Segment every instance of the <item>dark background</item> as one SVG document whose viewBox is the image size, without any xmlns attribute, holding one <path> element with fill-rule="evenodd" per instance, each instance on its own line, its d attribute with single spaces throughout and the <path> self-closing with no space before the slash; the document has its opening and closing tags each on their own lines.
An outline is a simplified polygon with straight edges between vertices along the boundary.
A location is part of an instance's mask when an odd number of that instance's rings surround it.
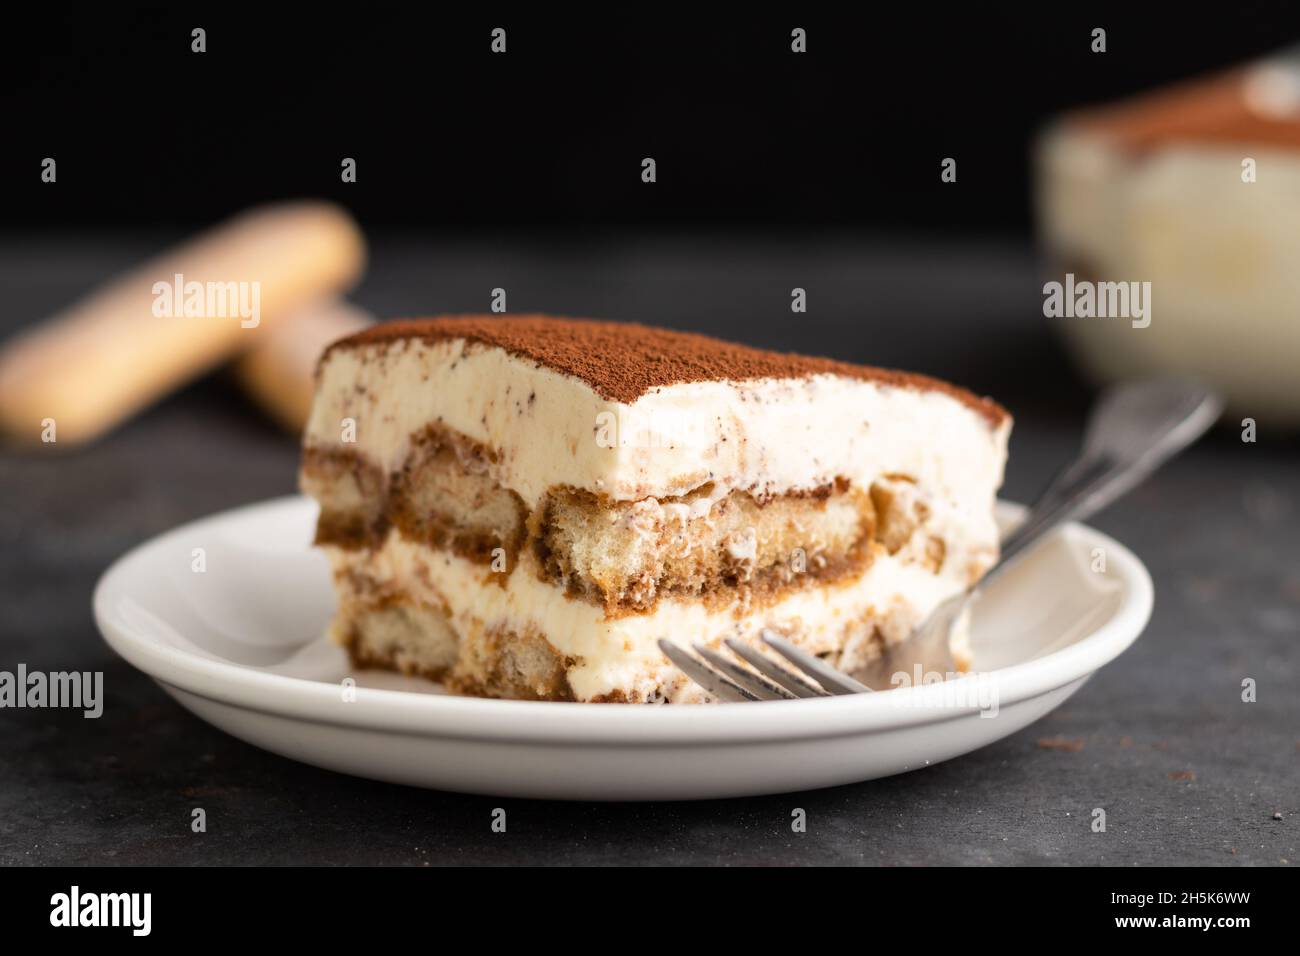
<svg viewBox="0 0 1300 956">
<path fill-rule="evenodd" d="M 1078 4 L 1066 11 L 1053 4 L 873 5 L 818 14 L 800 5 L 777 11 L 706 14 L 700 5 L 472 16 L 412 5 L 260 9 L 237 18 L 218 6 L 182 13 L 169 9 L 7 13 L 0 39 L 0 114 L 5 121 L 4 222 L 5 226 L 203 224 L 256 202 L 299 195 L 333 197 L 351 208 L 367 228 L 401 225 L 433 230 L 749 227 L 759 226 L 880 227 L 952 232 L 1024 231 L 1029 223 L 1028 143 L 1046 117 L 1063 108 L 1107 99 L 1264 53 L 1300 38 L 1300 11 L 1294 3 L 1248 0 L 1229 4 Z M 57 191 L 39 182 L 40 160 L 49 155 L 59 161 Z M 958 158 L 958 189 L 939 183 L 939 161 Z M 640 160 L 655 157 L 659 179 L 652 190 L 640 182 Z M 508 54 L 489 53 L 489 33 L 497 25 L 507 29 Z M 808 30 L 808 54 L 789 51 L 793 26 Z M 1108 29 L 1108 53 L 1090 53 L 1090 30 Z M 340 160 L 358 160 L 358 183 L 340 183 Z M 190 29 L 207 29 L 207 53 L 190 53 Z"/>
<path fill-rule="evenodd" d="M 395 7 L 263 9 L 238 21 L 220 12 L 5 12 L 0 38 L 0 340 L 209 222 L 259 202 L 301 195 L 334 198 L 355 211 L 371 244 L 370 268 L 351 298 L 380 317 L 487 308 L 491 288 L 509 288 L 511 309 L 637 319 L 766 346 L 929 372 L 998 398 L 1016 418 L 1003 497 L 1030 500 L 1074 451 L 1092 394 L 1042 315 L 1041 281 L 1030 229 L 1029 138 L 1050 113 L 1240 61 L 1300 38 L 1300 12 L 1283 3 L 1013 9 L 984 4 L 961 14 L 928 5 L 809 17 L 803 8 L 711 20 L 697 8 L 630 7 L 578 15 L 456 17 Z M 1093 521 L 1144 560 L 1156 584 L 1155 614 L 1143 638 L 1043 721 L 980 751 L 917 773 L 819 792 L 715 803 L 599 806 L 509 801 L 510 838 L 489 832 L 493 800 L 387 786 L 298 765 L 223 734 L 188 713 L 105 646 L 89 612 L 94 581 L 124 550 L 191 519 L 293 491 L 299 450 L 218 370 L 85 448 L 0 449 L 0 668 L 103 670 L 107 703 L 100 721 L 66 711 L 0 710 L 0 864 L 209 863 L 1285 864 L 1300 860 L 1300 579 L 1296 438 L 1265 427 L 1250 445 L 1228 423 Z M 508 28 L 508 54 L 488 53 L 489 29 Z M 1090 28 L 1107 27 L 1109 53 L 1088 53 Z M 791 837 L 790 807 L 808 810 L 809 833 Z M 809 30 L 809 54 L 789 53 L 792 26 Z M 359 183 L 339 183 L 341 157 L 358 158 Z M 939 183 L 941 157 L 958 158 L 958 184 Z M 791 287 L 808 289 L 809 313 L 791 316 Z M 39 182 L 41 157 L 58 158 L 58 184 Z M 208 29 L 208 53 L 190 54 L 189 29 Z M 1107 807 L 1108 834 L 1090 833 L 1090 811 Z M 1244 676 L 1259 680 L 1259 703 L 1240 703 Z M 208 810 L 209 833 L 189 831 L 192 807 Z M 639 163 L 655 156 L 660 181 L 643 186 Z"/>
</svg>

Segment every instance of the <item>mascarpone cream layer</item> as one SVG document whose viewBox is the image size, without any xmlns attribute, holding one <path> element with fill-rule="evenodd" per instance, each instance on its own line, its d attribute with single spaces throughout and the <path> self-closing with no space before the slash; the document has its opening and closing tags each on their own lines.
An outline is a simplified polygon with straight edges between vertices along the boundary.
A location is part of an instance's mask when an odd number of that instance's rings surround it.
<svg viewBox="0 0 1300 956">
<path fill-rule="evenodd" d="M 414 339 L 333 350 L 324 362 L 305 442 L 312 447 L 353 449 L 386 471 L 403 464 L 411 436 L 436 421 L 498 451 L 494 477 L 534 507 L 550 487 L 568 485 L 625 500 L 682 495 L 712 480 L 718 496 L 737 489 L 763 494 L 813 489 L 841 476 L 867 488 L 880 474 L 903 473 L 974 525 L 975 536 L 996 541 L 992 515 L 995 492 L 1002 479 L 1010 420 L 993 427 L 981 415 L 948 394 L 828 375 L 796 379 L 694 382 L 656 388 L 631 403 L 608 402 L 582 381 L 495 348 L 457 340 L 428 343 Z M 355 421 L 355 444 L 344 442 L 348 420 Z"/>
<path fill-rule="evenodd" d="M 831 660 L 850 671 L 869 659 L 872 627 L 879 627 L 888 643 L 900 642 L 940 602 L 962 589 L 966 582 L 948 562 L 939 576 L 918 565 L 882 553 L 856 581 L 798 590 L 776 604 L 752 611 L 739 606 L 709 608 L 697 600 L 661 599 L 654 613 L 606 619 L 603 608 L 566 596 L 562 590 L 540 579 L 528 561 L 509 576 L 503 588 L 482 566 L 391 534 L 382 547 L 370 553 L 325 548 L 336 570 L 354 570 L 421 601 L 446 608 L 458 633 L 465 635 L 496 629 L 543 635 L 559 653 L 577 661 L 567 676 L 575 696 L 582 701 L 620 690 L 648 695 L 676 682 L 677 674 L 655 643 L 662 637 L 687 645 L 697 641 L 713 644 L 728 636 L 751 640 L 762 627 L 774 627 L 811 652 L 833 651 L 839 655 Z M 960 659 L 965 636 L 959 636 L 953 646 Z"/>
</svg>

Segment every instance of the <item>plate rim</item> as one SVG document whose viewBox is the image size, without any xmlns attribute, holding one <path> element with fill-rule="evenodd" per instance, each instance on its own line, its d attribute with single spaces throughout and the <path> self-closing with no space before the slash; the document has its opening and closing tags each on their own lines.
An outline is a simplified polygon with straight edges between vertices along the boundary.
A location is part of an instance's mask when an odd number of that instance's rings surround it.
<svg viewBox="0 0 1300 956">
<path fill-rule="evenodd" d="M 925 706 L 925 688 L 898 688 L 887 692 L 806 700 L 716 704 L 705 707 L 637 707 L 569 702 L 504 700 L 357 687 L 352 701 L 344 701 L 338 684 L 267 672 L 190 653 L 141 636 L 116 618 L 114 599 L 132 591 L 123 584 L 149 555 L 211 525 L 243 518 L 260 511 L 316 507 L 305 495 L 288 495 L 242 505 L 190 521 L 141 542 L 116 559 L 99 577 L 91 601 L 96 624 L 107 644 L 126 661 L 156 681 L 215 702 L 280 717 L 417 736 L 500 742 L 580 743 L 609 746 L 750 743 L 855 735 L 959 719 L 979 711 L 977 707 Z M 1086 678 L 1125 651 L 1145 631 L 1154 603 L 1153 583 L 1143 563 L 1123 544 L 1089 526 L 1070 523 L 1070 533 L 1086 535 L 1106 548 L 1108 568 L 1124 587 L 1120 603 L 1111 619 L 1079 641 L 1031 660 L 987 672 L 999 680 L 999 708 L 1026 701 Z M 1024 506 L 998 499 L 998 510 L 1015 514 Z M 971 676 L 943 684 L 951 690 Z"/>
</svg>

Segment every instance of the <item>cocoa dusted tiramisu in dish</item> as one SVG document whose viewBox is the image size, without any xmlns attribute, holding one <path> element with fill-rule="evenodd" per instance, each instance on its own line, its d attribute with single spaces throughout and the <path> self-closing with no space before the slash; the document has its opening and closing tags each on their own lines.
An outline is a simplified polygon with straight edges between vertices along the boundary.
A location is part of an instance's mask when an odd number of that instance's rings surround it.
<svg viewBox="0 0 1300 956">
<path fill-rule="evenodd" d="M 332 563 L 339 604 L 331 631 L 359 667 L 384 668 L 441 680 L 452 691 L 478 696 L 598 702 L 686 702 L 704 698 L 657 646 L 660 638 L 717 646 L 728 637 L 755 644 L 765 627 L 850 673 L 908 634 L 937 604 L 974 582 L 996 559 L 999 539 L 993 512 L 1012 422 L 999 405 L 937 380 L 837 361 L 762 351 L 697 335 L 628 324 L 538 317 L 469 316 L 383 323 L 331 345 L 320 361 L 315 401 L 304 441 L 302 488 L 320 504 L 316 540 Z"/>
<path fill-rule="evenodd" d="M 1300 46 L 1240 67 L 1064 114 L 1043 131 L 1037 150 L 1037 203 L 1049 280 L 1097 296 L 1097 306 L 1058 312 L 1060 329 L 1092 377 L 1109 382 L 1145 377 L 1188 377 L 1216 387 L 1243 416 L 1293 427 L 1300 424 L 1300 383 L 1295 359 L 1300 353 L 1300 99 Z M 1142 295 L 1141 308 L 1134 307 L 1135 293 Z M 1103 295 L 1113 306 L 1100 308 Z"/>
</svg>

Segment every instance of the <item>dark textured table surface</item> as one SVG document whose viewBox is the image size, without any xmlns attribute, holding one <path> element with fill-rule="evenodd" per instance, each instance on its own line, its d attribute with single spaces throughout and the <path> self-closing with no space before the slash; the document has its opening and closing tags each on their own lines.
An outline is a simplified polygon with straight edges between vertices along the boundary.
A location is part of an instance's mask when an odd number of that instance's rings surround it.
<svg viewBox="0 0 1300 956">
<path fill-rule="evenodd" d="M 1230 428 L 1219 431 L 1093 523 L 1130 546 L 1147 563 L 1157 587 L 1154 620 L 1137 644 L 1044 721 L 976 753 L 896 778 L 797 795 L 689 804 L 591 805 L 509 801 L 509 834 L 490 833 L 490 812 L 501 800 L 430 792 L 355 779 L 290 762 L 230 738 L 190 715 L 103 645 L 90 616 L 90 592 L 100 572 L 126 548 L 188 519 L 294 489 L 297 447 L 265 421 L 225 376 L 217 373 L 91 447 L 79 450 L 0 451 L 0 669 L 104 670 L 106 708 L 98 721 L 60 710 L 0 710 L 0 863 L 368 863 L 1058 864 L 1283 864 L 1300 860 L 1300 557 L 1300 442 L 1265 432 L 1251 445 Z M 1010 242 L 869 242 L 848 238 L 535 241 L 478 239 L 443 243 L 393 237 L 375 243 L 370 273 L 355 299 L 382 315 L 486 309 L 491 288 L 506 287 L 511 311 L 541 310 L 634 319 L 717 333 L 762 345 L 906 367 L 947 377 L 1000 398 L 1017 417 L 1004 496 L 1029 498 L 1073 450 L 1089 397 L 1043 320 L 1030 247 Z M 0 240 L 1 334 L 57 309 L 76 294 L 174 237 Z M 809 314 L 794 318 L 787 303 L 793 286 L 808 289 Z M 807 833 L 790 832 L 793 807 L 808 811 Z M 1093 807 L 1107 808 L 1107 832 L 1090 831 Z M 207 810 L 207 833 L 189 830 L 194 806 Z M 1241 702 L 1242 679 L 1258 681 L 1258 702 Z"/>
</svg>

